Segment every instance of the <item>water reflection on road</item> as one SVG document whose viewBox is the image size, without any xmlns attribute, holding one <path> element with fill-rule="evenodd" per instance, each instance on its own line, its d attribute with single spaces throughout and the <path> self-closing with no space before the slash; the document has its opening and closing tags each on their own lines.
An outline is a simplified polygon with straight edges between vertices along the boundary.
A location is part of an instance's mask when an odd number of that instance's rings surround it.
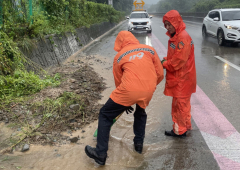
<svg viewBox="0 0 240 170">
<path fill-rule="evenodd" d="M 94 169 L 105 170 L 120 170 L 165 169 L 218 169 L 210 152 L 195 123 L 193 121 L 193 130 L 188 133 L 188 138 L 184 139 L 173 139 L 164 135 L 164 129 L 168 130 L 172 129 L 171 112 L 171 97 L 167 97 L 163 95 L 165 79 L 157 88 L 151 101 L 146 110 L 148 116 L 146 130 L 143 154 L 139 154 L 134 151 L 133 144 L 133 115 L 123 114 L 114 125 L 111 130 L 109 145 L 108 158 L 105 166 L 100 166 L 86 156 L 83 148 L 87 145 L 96 146 L 96 140 L 93 136 L 94 132 L 97 127 L 97 122 L 92 123 L 83 129 L 87 132 L 77 131 L 71 135 L 81 137 L 79 144 L 69 144 L 61 146 L 31 146 L 30 151 L 23 153 L 17 152 L 13 155 L 19 157 L 12 162 L 8 169 L 16 169 L 17 165 L 23 167 L 22 169 L 45 170 L 63 170 L 67 169 L 80 170 L 90 170 Z M 230 61 L 235 64 L 240 64 L 240 47 L 219 47 L 212 38 L 207 41 L 196 40 L 195 50 L 196 56 L 196 63 L 198 72 L 199 82 L 203 87 L 206 85 L 210 95 L 213 89 L 220 89 L 222 99 L 229 94 L 234 95 L 229 84 L 230 74 L 231 68 L 227 65 L 218 61 L 214 56 L 220 56 Z M 108 88 L 104 91 L 102 103 L 106 102 L 111 92 L 115 87 L 111 69 L 113 58 L 116 54 L 113 50 L 115 38 L 120 30 L 126 30 L 126 25 L 122 25 L 117 29 L 112 32 L 100 41 L 95 42 L 84 51 L 85 54 L 94 56 L 104 62 L 98 63 L 91 61 L 96 72 L 105 78 Z M 142 44 L 146 44 L 152 46 L 151 36 L 145 32 L 139 33 L 133 33 Z M 205 83 L 215 81 L 214 87 Z"/>
</svg>

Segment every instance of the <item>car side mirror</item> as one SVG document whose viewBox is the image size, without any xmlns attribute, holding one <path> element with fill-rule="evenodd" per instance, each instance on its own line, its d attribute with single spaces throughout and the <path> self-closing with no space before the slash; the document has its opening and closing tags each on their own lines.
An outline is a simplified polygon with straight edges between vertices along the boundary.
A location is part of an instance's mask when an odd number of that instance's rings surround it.
<svg viewBox="0 0 240 170">
<path fill-rule="evenodd" d="M 129 17 L 126 17 L 126 19 L 129 19 Z"/>
<path fill-rule="evenodd" d="M 217 17 L 216 17 L 212 20 L 217 21 L 221 20 Z"/>
<path fill-rule="evenodd" d="M 148 17 L 151 19 L 152 19 L 152 16 Z"/>
</svg>

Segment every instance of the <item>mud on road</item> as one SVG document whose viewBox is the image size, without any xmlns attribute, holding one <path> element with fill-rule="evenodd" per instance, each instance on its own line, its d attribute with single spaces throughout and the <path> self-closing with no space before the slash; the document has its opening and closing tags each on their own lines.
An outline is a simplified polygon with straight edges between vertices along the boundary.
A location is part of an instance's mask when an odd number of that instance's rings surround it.
<svg viewBox="0 0 240 170">
<path fill-rule="evenodd" d="M 68 145 L 72 143 L 80 144 L 84 138 L 85 128 L 91 123 L 98 119 L 99 111 L 103 104 L 99 102 L 102 97 L 103 90 L 107 88 L 103 78 L 96 72 L 103 70 L 102 66 L 106 66 L 106 62 L 94 56 L 87 56 L 82 53 L 73 59 L 67 61 L 62 65 L 57 67 L 53 67 L 48 70 L 49 74 L 54 75 L 57 73 L 60 74 L 61 80 L 60 86 L 56 87 L 50 87 L 43 90 L 36 94 L 29 96 L 28 100 L 20 103 L 11 103 L 8 109 L 0 111 L 0 151 L 2 151 L 0 158 L 0 168 L 7 169 L 15 169 L 22 166 L 11 166 L 10 162 L 17 159 L 11 159 L 12 155 L 14 157 L 19 154 L 24 157 L 23 149 L 24 145 L 28 145 L 26 151 L 33 146 L 57 146 Z M 94 64 L 102 65 L 94 70 Z M 111 70 L 111 66 L 107 66 L 106 70 Z M 77 135 L 72 135 L 77 132 L 81 133 Z M 11 149 L 14 144 L 18 144 Z M 9 153 L 11 153 L 9 158 Z"/>
<path fill-rule="evenodd" d="M 109 155 L 105 166 L 100 166 L 93 160 L 87 157 L 84 151 L 85 145 L 96 146 L 96 138 L 92 137 L 97 127 L 97 121 L 95 121 L 99 111 L 97 111 L 93 111 L 89 116 L 88 123 L 87 123 L 75 130 L 71 128 L 65 130 L 64 128 L 57 132 L 60 137 L 49 143 L 47 140 L 43 139 L 43 143 L 39 142 L 37 143 L 29 138 L 25 139 L 23 144 L 29 143 L 30 149 L 25 152 L 21 152 L 22 146 L 14 149 L 12 154 L 5 154 L 0 156 L 0 168 L 10 170 L 20 169 L 29 170 L 51 170 L 56 169 L 63 170 L 67 169 L 82 170 L 102 169 L 107 170 L 127 170 L 140 168 L 146 164 L 145 159 L 151 158 L 157 150 L 165 149 L 171 147 L 172 141 L 168 142 L 159 140 L 155 141 L 155 137 L 150 137 L 145 143 L 142 155 L 135 152 L 133 146 L 133 139 L 134 135 L 132 127 L 134 119 L 133 114 L 123 114 L 111 129 L 108 154 Z M 80 65 L 85 66 L 87 63 L 89 70 L 94 69 L 92 73 L 91 78 L 95 80 L 99 78 L 105 87 L 105 89 L 99 94 L 99 98 L 95 97 L 89 98 L 96 102 L 88 101 L 91 103 L 95 103 L 97 107 L 95 109 L 100 108 L 108 99 L 115 87 L 112 69 L 113 57 L 109 57 L 96 55 L 90 55 L 80 54 L 74 58 L 70 58 L 66 63 L 66 67 L 63 69 L 68 77 L 64 83 L 66 83 L 65 89 L 66 91 L 70 90 L 79 97 L 82 93 L 76 94 L 81 88 L 73 88 L 77 81 L 73 79 L 70 75 L 69 67 L 75 68 L 71 71 L 75 72 L 83 67 L 78 66 Z M 156 92 L 154 99 L 152 102 L 153 105 L 148 108 L 149 113 L 146 134 L 150 134 L 154 131 L 159 128 L 159 119 L 163 119 L 155 111 L 154 106 L 162 99 L 161 90 Z M 56 98 L 59 89 L 55 90 L 51 89 L 52 93 L 43 91 L 39 93 L 37 98 L 33 98 L 32 101 L 41 101 L 45 99 L 41 96 L 47 96 Z M 17 133 L 11 128 L 7 128 L 4 124 L 4 129 L 11 130 L 5 134 Z M 42 134 L 48 138 L 51 138 L 53 133 Z M 60 68 L 58 67 L 53 69 L 53 73 L 58 72 Z M 91 104 L 89 104 L 85 109 L 89 108 L 92 109 Z M 82 119 L 82 117 L 75 117 L 77 121 Z M 95 90 L 90 93 L 86 91 L 86 94 L 94 94 Z M 76 139 L 75 143 L 71 143 L 71 139 Z"/>
</svg>

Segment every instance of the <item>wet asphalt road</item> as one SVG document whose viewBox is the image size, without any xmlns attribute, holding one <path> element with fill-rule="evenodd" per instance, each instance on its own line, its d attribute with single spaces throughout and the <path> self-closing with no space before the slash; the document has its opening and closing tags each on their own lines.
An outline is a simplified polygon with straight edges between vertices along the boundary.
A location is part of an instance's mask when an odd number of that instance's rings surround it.
<svg viewBox="0 0 240 170">
<path fill-rule="evenodd" d="M 146 133 L 145 144 L 156 146 L 154 153 L 144 159 L 143 164 L 138 168 L 125 168 L 128 169 L 136 169 L 141 170 L 146 169 L 150 170 L 161 169 L 170 169 L 215 170 L 220 169 L 219 165 L 213 155 L 194 120 L 192 120 L 193 130 L 188 133 L 188 137 L 185 139 L 174 139 L 164 136 L 164 129 L 170 130 L 172 128 L 171 115 L 171 98 L 163 96 L 162 92 L 164 88 L 165 79 L 158 87 L 154 95 L 156 96 L 150 104 L 146 112 L 155 112 L 160 113 L 155 117 L 149 118 L 156 120 L 148 129 L 154 129 Z M 201 31 L 201 24 L 190 23 L 186 22 L 187 30 L 194 42 L 195 46 L 195 57 L 197 73 L 197 84 L 207 96 L 238 132 L 240 131 L 240 113 L 239 115 L 240 107 L 239 103 L 240 99 L 240 71 L 232 67 L 215 57 L 218 56 L 226 60 L 239 67 L 240 67 L 240 45 L 237 47 L 232 47 L 228 45 L 224 47 L 219 47 L 215 38 L 208 38 L 205 42 L 202 38 Z M 87 48 L 84 52 L 89 55 L 93 55 L 95 54 L 113 58 L 117 53 L 113 50 L 115 38 L 120 30 L 127 30 L 127 22 L 125 22 L 101 39 L 95 40 L 95 43 Z M 165 36 L 166 31 L 164 28 L 161 18 L 153 17 L 152 22 L 153 34 L 158 38 L 163 45 L 167 48 L 167 44 L 169 37 Z M 134 33 L 134 34 L 142 44 L 151 44 L 148 34 L 144 32 L 140 33 Z M 152 122 L 152 120 L 148 120 L 148 122 Z"/>
</svg>

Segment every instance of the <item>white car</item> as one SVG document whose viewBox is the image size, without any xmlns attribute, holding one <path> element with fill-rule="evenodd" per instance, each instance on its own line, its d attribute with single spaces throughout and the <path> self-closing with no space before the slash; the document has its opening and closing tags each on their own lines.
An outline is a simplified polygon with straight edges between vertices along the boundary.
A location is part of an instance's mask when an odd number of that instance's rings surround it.
<svg viewBox="0 0 240 170">
<path fill-rule="evenodd" d="M 147 33 L 151 33 L 152 32 L 151 21 L 152 16 L 149 16 L 147 12 L 145 11 L 135 11 L 131 13 L 130 17 L 127 17 L 128 20 L 129 18 L 128 27 L 128 31 L 139 30 L 143 30 L 149 32 Z"/>
<path fill-rule="evenodd" d="M 203 38 L 205 39 L 209 36 L 217 37 L 218 43 L 221 47 L 222 46 L 226 43 L 224 42 L 229 42 L 235 44 L 240 43 L 240 8 L 236 8 L 234 9 L 228 8 L 230 9 L 219 9 L 211 10 L 208 14 L 203 20 L 202 33 Z"/>
</svg>

